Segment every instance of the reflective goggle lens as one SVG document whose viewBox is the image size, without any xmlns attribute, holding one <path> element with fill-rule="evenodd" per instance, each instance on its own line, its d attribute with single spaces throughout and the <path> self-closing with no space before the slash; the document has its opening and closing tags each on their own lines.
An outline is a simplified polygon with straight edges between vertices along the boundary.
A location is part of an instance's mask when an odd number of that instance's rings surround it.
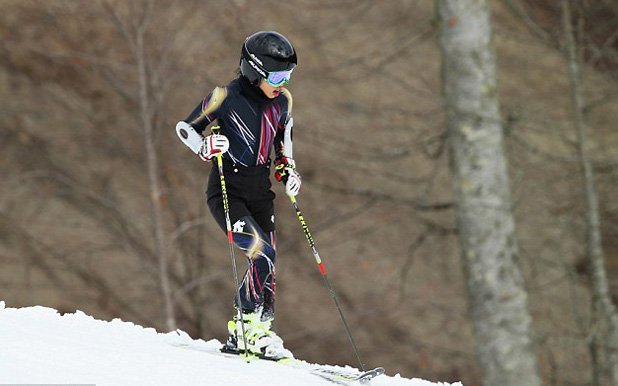
<svg viewBox="0 0 618 386">
<path fill-rule="evenodd" d="M 289 82 L 291 76 L 292 70 L 287 70 L 289 71 L 284 71 L 270 72 L 267 79 L 266 80 L 269 84 L 275 87 L 277 87 Z"/>
</svg>

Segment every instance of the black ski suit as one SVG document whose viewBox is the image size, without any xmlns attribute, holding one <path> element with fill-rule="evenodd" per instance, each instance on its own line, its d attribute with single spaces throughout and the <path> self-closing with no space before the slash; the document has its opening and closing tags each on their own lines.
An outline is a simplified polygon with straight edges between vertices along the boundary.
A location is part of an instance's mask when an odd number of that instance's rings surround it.
<svg viewBox="0 0 618 386">
<path fill-rule="evenodd" d="M 280 95 L 273 99 L 266 97 L 261 90 L 241 76 L 222 88 L 218 87 L 206 97 L 184 121 L 205 136 L 211 133 L 202 131 L 216 119 L 220 129 L 220 133 L 228 138 L 230 145 L 229 149 L 223 156 L 223 167 L 229 206 L 234 242 L 249 257 L 249 266 L 241 285 L 241 299 L 243 310 L 247 312 L 255 312 L 263 307 L 263 317 L 272 317 L 274 313 L 275 289 L 275 262 L 276 256 L 274 203 L 275 193 L 271 190 L 270 173 L 270 155 L 273 150 L 276 158 L 283 157 L 284 144 L 291 146 L 291 124 L 286 134 L 286 124 L 291 114 L 292 98 L 288 90 L 283 89 Z M 214 162 L 208 181 L 207 198 L 208 207 L 221 228 L 227 233 L 219 173 Z"/>
</svg>

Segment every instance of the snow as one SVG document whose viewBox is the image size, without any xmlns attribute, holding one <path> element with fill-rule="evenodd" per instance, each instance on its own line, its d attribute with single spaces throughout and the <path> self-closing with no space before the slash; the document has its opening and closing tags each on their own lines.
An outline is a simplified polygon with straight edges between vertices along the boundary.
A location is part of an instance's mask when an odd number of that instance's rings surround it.
<svg viewBox="0 0 618 386">
<path fill-rule="evenodd" d="M 248 362 L 241 358 L 221 355 L 218 351 L 221 343 L 215 340 L 194 340 L 182 331 L 159 333 L 151 328 L 147 328 L 117 319 L 110 321 L 98 320 L 82 312 L 60 315 L 56 310 L 40 306 L 21 308 L 7 308 L 4 302 L 0 301 L 0 384 L 22 383 L 35 384 L 155 385 L 266 385 L 270 386 L 309 385 L 334 385 L 309 372 L 310 363 L 286 364 L 257 360 Z M 374 386 L 427 386 L 450 385 L 445 383 L 434 383 L 422 380 L 383 375 L 371 381 Z M 451 386 L 463 386 L 458 382 Z"/>
</svg>

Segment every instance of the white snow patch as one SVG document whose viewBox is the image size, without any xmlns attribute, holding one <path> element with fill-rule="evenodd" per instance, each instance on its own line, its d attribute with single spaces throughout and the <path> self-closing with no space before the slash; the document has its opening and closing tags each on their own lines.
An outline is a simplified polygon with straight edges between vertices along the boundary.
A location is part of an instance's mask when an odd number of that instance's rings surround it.
<svg viewBox="0 0 618 386">
<path fill-rule="evenodd" d="M 6 307 L 4 302 L 0 300 L 0 384 L 22 383 L 31 384 L 54 384 L 139 385 L 239 385 L 266 386 L 315 385 L 334 386 L 331 382 L 321 379 L 307 370 L 311 365 L 303 362 L 295 368 L 284 364 L 257 360 L 247 362 L 241 358 L 221 356 L 218 352 L 221 343 L 216 340 L 194 340 L 182 330 L 160 334 L 152 328 L 147 328 L 117 319 L 109 322 L 98 320 L 80 311 L 73 314 L 60 315 L 56 310 L 39 306 L 15 309 Z M 418 379 L 405 379 L 398 375 L 392 377 L 384 375 L 376 378 L 371 382 L 371 386 L 447 386 L 447 383 L 434 383 Z M 451 386 L 462 386 L 460 382 Z"/>
</svg>

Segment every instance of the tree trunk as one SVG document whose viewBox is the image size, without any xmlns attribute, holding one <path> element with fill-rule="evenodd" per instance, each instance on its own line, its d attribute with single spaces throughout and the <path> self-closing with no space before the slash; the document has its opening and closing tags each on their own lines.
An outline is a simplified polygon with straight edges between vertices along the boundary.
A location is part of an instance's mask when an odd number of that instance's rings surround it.
<svg viewBox="0 0 618 386">
<path fill-rule="evenodd" d="M 474 330 L 485 386 L 533 386 L 541 384 L 532 342 L 531 319 L 522 275 L 516 261 L 518 253 L 511 204 L 509 181 L 503 146 L 502 130 L 497 91 L 496 70 L 489 10 L 486 0 L 437 0 L 437 11 L 440 21 L 440 42 L 443 60 L 442 70 L 444 95 L 446 103 L 449 149 L 454 181 L 454 192 L 457 205 L 457 220 Z"/>
<path fill-rule="evenodd" d="M 146 16 L 137 27 L 135 46 L 135 56 L 139 81 L 139 102 L 146 154 L 147 168 L 153 224 L 156 252 L 159 263 L 159 281 L 164 303 L 164 316 L 167 329 L 172 331 L 177 329 L 173 295 L 169 276 L 166 238 L 163 226 L 163 216 L 161 184 L 159 178 L 159 160 L 156 148 L 152 113 L 150 109 L 150 100 L 144 48 L 144 25 Z"/>
<path fill-rule="evenodd" d="M 589 273 L 592 285 L 593 298 L 597 309 L 608 322 L 610 331 L 608 337 L 606 337 L 607 357 L 610 368 L 611 380 L 611 385 L 618 386 L 618 314 L 610 296 L 607 275 L 605 267 L 600 224 L 599 205 L 595 185 L 594 169 L 588 153 L 588 144 L 587 129 L 584 116 L 584 100 L 579 55 L 572 25 L 570 4 L 568 0 L 561 0 L 562 20 L 571 85 L 573 106 L 579 156 L 583 177 L 586 213 L 586 251 L 589 262 Z M 600 369 L 594 369 L 593 379 L 600 383 Z"/>
</svg>

